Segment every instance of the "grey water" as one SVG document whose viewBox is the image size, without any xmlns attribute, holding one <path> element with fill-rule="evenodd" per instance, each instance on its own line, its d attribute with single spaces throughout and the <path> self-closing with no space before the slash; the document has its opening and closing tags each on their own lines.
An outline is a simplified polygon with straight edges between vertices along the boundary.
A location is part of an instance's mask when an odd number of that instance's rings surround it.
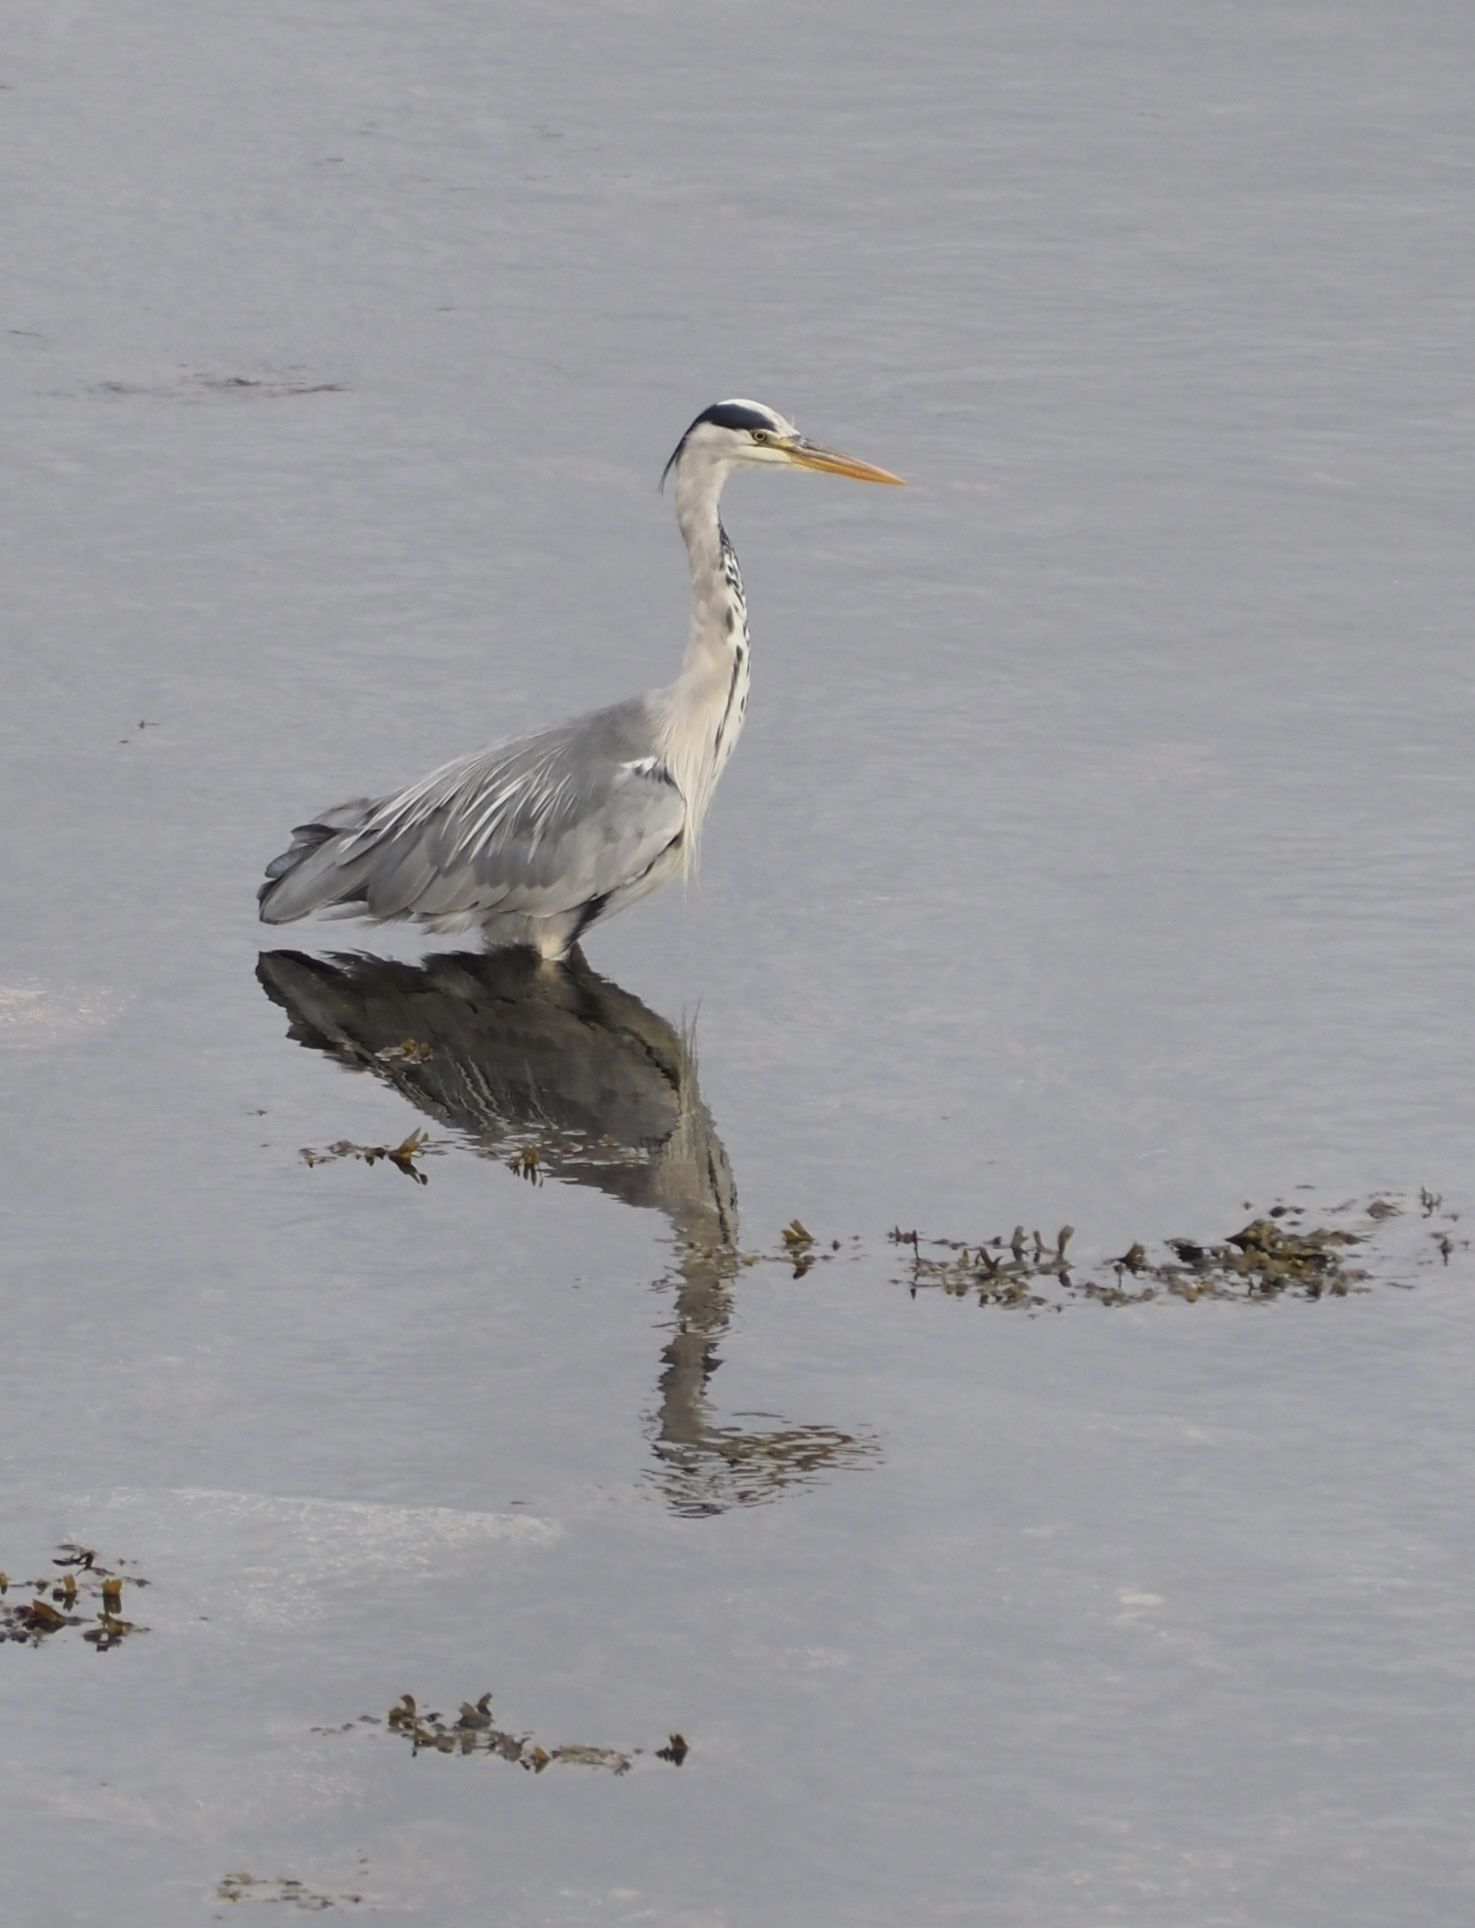
<svg viewBox="0 0 1475 1928">
<path fill-rule="evenodd" d="M 1437 1264 L 1417 1188 L 1471 1203 L 1475 801 L 1472 16 L 1446 6 L 969 4 L 511 5 L 79 3 L 10 11 L 0 85 L 0 462 L 8 543 L 0 643 L 0 1568 L 29 1579 L 70 1539 L 149 1578 L 126 1607 L 148 1630 L 96 1654 L 72 1631 L 0 1648 L 0 1913 L 9 1920 L 179 1928 L 258 1901 L 522 1928 L 1449 1924 L 1475 1908 L 1474 1311 L 1468 1250 Z M 738 477 L 725 506 L 750 593 L 756 668 L 749 728 L 708 822 L 701 879 L 603 928 L 557 995 L 399 932 L 254 923 L 254 883 L 293 822 L 498 735 L 666 679 L 684 635 L 683 556 L 655 478 L 690 415 L 735 392 L 908 479 L 904 493 L 815 478 Z M 1387 1191 L 1405 1204 L 1396 1274 L 1347 1299 L 1006 1311 L 900 1285 L 892 1227 L 966 1240 L 1067 1221 L 1098 1262 L 1142 1239 L 1224 1236 L 1277 1196 L 1331 1208 Z M 407 1691 L 447 1715 L 484 1692 L 519 1733 L 640 1751 L 629 1774 L 412 1751 L 376 1717 Z M 422 1176 L 302 1150 L 397 1144 L 420 1129 Z M 803 1274 L 767 1259 L 795 1216 L 840 1254 Z"/>
</svg>

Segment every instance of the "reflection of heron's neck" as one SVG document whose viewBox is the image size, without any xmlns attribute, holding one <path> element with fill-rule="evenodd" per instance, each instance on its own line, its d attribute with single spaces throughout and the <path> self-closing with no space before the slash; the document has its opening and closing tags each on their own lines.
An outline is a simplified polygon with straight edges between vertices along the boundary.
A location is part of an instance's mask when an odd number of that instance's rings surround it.
<svg viewBox="0 0 1475 1928">
<path fill-rule="evenodd" d="M 677 1125 L 657 1156 L 654 1201 L 667 1217 L 676 1239 L 675 1329 L 663 1350 L 658 1425 L 663 1442 L 697 1448 L 710 1438 L 711 1422 L 705 1399 L 706 1384 L 717 1363 L 715 1345 L 731 1317 L 731 1293 L 738 1267 L 736 1191 L 725 1153 L 697 1087 L 694 1042 L 689 1035 L 683 1039 Z"/>
<path fill-rule="evenodd" d="M 678 1114 L 675 1125 L 657 1157 L 656 1204 L 667 1216 L 683 1247 L 731 1254 L 735 1260 L 738 1233 L 736 1189 L 725 1152 L 698 1088 L 695 1039 L 689 1030 L 681 1039 L 677 1091 Z"/>
</svg>

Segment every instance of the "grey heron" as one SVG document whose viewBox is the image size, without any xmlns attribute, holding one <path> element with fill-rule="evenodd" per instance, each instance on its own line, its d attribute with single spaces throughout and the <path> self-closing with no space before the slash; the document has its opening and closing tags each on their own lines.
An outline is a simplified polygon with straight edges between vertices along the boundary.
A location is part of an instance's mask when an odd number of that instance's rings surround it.
<svg viewBox="0 0 1475 1928">
<path fill-rule="evenodd" d="M 689 637 L 679 674 L 667 686 L 455 759 L 396 793 L 340 803 L 293 830 L 291 846 L 269 864 L 258 898 L 262 921 L 281 925 L 314 913 L 388 921 L 409 919 L 435 932 L 480 928 L 488 947 L 529 946 L 548 959 L 562 959 L 588 929 L 693 868 L 706 811 L 744 723 L 750 678 L 747 610 L 737 558 L 718 513 L 723 485 L 734 468 L 803 468 L 887 485 L 901 482 L 891 473 L 812 442 L 775 410 L 736 398 L 708 407 L 689 426 L 666 466 L 691 569 L 692 607 Z"/>
</svg>

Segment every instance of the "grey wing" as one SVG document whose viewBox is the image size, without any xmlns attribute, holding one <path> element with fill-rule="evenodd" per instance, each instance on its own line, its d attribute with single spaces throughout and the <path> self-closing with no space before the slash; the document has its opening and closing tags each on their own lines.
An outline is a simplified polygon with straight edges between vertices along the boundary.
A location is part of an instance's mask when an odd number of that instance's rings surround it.
<svg viewBox="0 0 1475 1928">
<path fill-rule="evenodd" d="M 644 876 L 685 830 L 685 800 L 651 746 L 641 704 L 605 711 L 455 760 L 405 790 L 379 800 L 342 805 L 295 831 L 293 847 L 272 863 L 259 896 L 263 920 L 278 924 L 324 909 L 374 918 L 474 918 L 503 914 L 551 917 L 607 897 Z"/>
</svg>

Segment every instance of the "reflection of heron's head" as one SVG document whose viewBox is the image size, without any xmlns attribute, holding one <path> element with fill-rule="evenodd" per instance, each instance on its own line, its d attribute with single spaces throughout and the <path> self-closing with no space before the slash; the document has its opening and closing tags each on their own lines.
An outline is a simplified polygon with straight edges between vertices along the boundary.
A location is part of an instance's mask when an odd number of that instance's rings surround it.
<svg viewBox="0 0 1475 1928">
<path fill-rule="evenodd" d="M 787 1425 L 780 1421 L 771 1431 L 749 1431 L 733 1427 L 708 1427 L 699 1441 L 688 1443 L 663 1438 L 655 1447 L 661 1468 L 654 1476 L 673 1511 L 689 1517 L 704 1517 L 777 1499 L 788 1489 L 818 1482 L 826 1471 L 877 1464 L 881 1455 L 879 1441 L 872 1435 L 855 1436 L 826 1425 Z"/>
</svg>

